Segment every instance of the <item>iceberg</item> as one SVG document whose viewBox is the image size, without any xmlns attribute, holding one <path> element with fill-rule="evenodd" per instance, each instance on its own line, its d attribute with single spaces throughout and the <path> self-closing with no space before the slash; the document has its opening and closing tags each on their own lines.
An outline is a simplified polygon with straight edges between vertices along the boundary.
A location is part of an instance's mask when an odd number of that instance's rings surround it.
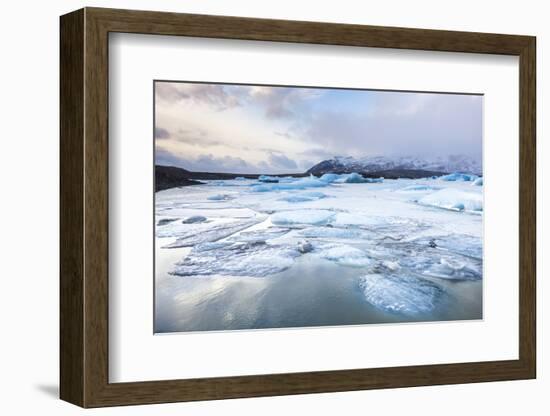
<svg viewBox="0 0 550 416">
<path fill-rule="evenodd" d="M 442 295 L 445 293 L 443 289 L 434 283 L 423 279 L 411 276 L 407 277 L 391 275 L 369 274 L 361 277 L 359 285 L 367 301 L 374 306 L 386 312 L 412 316 L 427 314 L 436 308 L 441 299 Z"/>
<path fill-rule="evenodd" d="M 279 182 L 279 178 L 265 175 L 260 175 L 258 179 L 258 181 L 265 183 L 277 183 Z"/>
<path fill-rule="evenodd" d="M 277 212 L 271 216 L 271 222 L 276 225 L 294 225 L 298 224 L 313 225 L 321 225 L 329 223 L 335 215 L 333 211 L 317 209 L 308 209 L 310 210 L 305 210 L 283 211 Z"/>
<path fill-rule="evenodd" d="M 319 179 L 327 183 L 332 183 L 336 181 L 340 178 L 340 175 L 332 173 L 324 173 Z"/>
<path fill-rule="evenodd" d="M 354 172 L 350 174 L 349 174 L 344 181 L 346 183 L 362 183 L 366 182 L 366 179 L 361 175 L 358 173 Z"/>
<path fill-rule="evenodd" d="M 374 262 L 368 257 L 364 251 L 354 247 L 346 245 L 330 245 L 314 250 L 320 257 L 343 266 L 356 267 L 362 267 L 371 265 Z"/>
<path fill-rule="evenodd" d="M 423 205 L 436 207 L 456 211 L 471 211 L 478 212 L 483 211 L 483 197 L 481 193 L 468 192 L 457 189 L 448 188 L 435 192 L 424 197 L 419 200 L 418 203 Z"/>
<path fill-rule="evenodd" d="M 472 185 L 479 186 L 483 186 L 483 178 L 481 177 L 476 179 L 475 179 L 472 184 Z"/>
<path fill-rule="evenodd" d="M 447 175 L 441 176 L 440 179 L 444 181 L 473 181 L 479 177 L 477 175 L 461 173 L 460 172 L 456 172 Z"/>
<path fill-rule="evenodd" d="M 254 242 L 252 243 L 238 243 L 213 247 L 208 250 L 197 251 L 193 250 L 181 261 L 176 264 L 171 274 L 179 276 L 209 276 L 213 275 L 230 276 L 263 277 L 284 271 L 294 264 L 294 259 L 302 254 L 297 246 L 270 245 L 263 243 Z"/>
<path fill-rule="evenodd" d="M 268 192 L 284 190 L 302 190 L 307 188 L 318 187 L 324 187 L 328 185 L 328 183 L 314 177 L 315 176 L 311 176 L 306 178 L 294 179 L 283 182 L 275 183 L 258 183 L 250 185 L 253 192 Z"/>
</svg>

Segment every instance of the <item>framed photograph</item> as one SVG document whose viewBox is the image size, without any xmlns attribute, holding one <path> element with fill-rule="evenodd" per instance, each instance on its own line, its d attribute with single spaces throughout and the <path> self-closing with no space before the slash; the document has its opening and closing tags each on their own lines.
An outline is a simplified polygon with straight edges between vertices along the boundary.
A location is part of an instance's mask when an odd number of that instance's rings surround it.
<svg viewBox="0 0 550 416">
<path fill-rule="evenodd" d="M 535 288 L 536 209 L 535 140 L 535 37 L 92 8 L 84 8 L 61 17 L 61 306 L 61 399 L 85 407 L 93 407 L 525 379 L 536 377 Z"/>
</svg>

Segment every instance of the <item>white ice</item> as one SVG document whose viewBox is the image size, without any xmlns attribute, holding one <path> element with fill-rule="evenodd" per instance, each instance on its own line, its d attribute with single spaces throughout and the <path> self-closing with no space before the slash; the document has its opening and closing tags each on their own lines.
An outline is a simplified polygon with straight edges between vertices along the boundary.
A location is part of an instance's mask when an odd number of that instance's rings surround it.
<svg viewBox="0 0 550 416">
<path fill-rule="evenodd" d="M 423 205 L 431 206 L 458 211 L 471 211 L 478 212 L 483 211 L 483 199 L 482 194 L 474 192 L 470 192 L 454 189 L 442 189 L 442 190 L 432 193 L 420 199 L 418 202 Z"/>
<path fill-rule="evenodd" d="M 430 313 L 437 305 L 444 293 L 443 289 L 437 285 L 429 281 L 415 277 L 407 276 L 372 274 L 367 274 L 360 279 L 360 286 L 367 301 L 374 306 L 387 312 L 413 316 Z"/>
</svg>

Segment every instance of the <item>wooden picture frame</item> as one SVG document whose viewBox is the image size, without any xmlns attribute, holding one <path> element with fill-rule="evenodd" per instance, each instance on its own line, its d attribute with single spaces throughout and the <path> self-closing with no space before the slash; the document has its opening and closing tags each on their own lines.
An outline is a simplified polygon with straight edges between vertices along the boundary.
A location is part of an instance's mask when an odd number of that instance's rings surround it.
<svg viewBox="0 0 550 416">
<path fill-rule="evenodd" d="M 323 23 L 93 8 L 86 8 L 61 16 L 60 62 L 61 70 L 60 112 L 61 165 L 60 170 L 61 204 L 60 227 L 60 395 L 62 399 L 83 407 L 93 407 L 328 392 L 536 378 L 536 372 L 536 217 L 535 64 L 536 42 L 534 37 L 524 36 Z M 515 360 L 348 370 L 124 383 L 110 383 L 108 377 L 108 222 L 108 36 L 110 32 L 287 42 L 491 54 L 515 55 L 519 57 L 520 182 L 519 322 L 519 359 Z"/>
</svg>

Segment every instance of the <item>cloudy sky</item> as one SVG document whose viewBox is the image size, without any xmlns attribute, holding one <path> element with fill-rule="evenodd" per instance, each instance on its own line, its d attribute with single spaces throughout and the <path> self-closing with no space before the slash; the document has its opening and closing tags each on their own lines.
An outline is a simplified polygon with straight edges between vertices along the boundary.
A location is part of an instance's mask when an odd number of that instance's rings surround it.
<svg viewBox="0 0 550 416">
<path fill-rule="evenodd" d="M 336 156 L 417 156 L 425 158 L 463 154 L 480 161 L 482 149 L 482 96 L 357 90 L 254 86 L 172 82 L 155 82 L 155 130 L 156 164 L 176 166 L 196 171 L 243 173 L 284 173 L 303 172 L 322 160 Z"/>
</svg>

